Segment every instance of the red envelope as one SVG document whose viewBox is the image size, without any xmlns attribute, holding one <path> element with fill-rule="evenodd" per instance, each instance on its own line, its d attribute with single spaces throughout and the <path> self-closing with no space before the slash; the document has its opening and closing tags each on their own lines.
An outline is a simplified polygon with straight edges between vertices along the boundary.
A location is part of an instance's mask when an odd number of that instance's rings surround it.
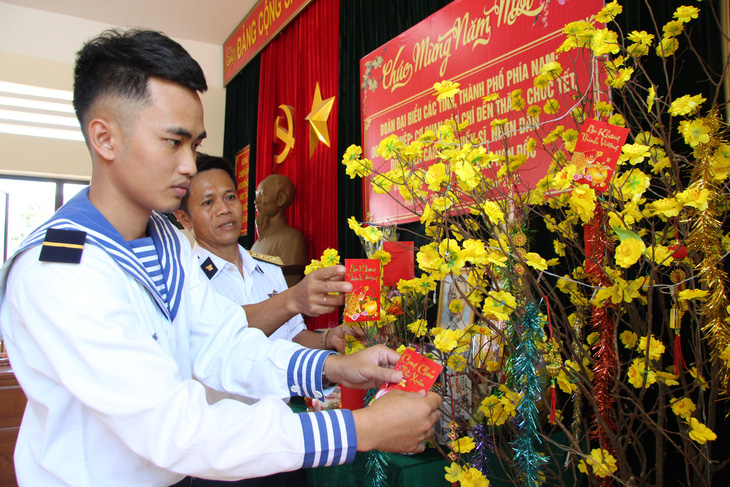
<svg viewBox="0 0 730 487">
<path fill-rule="evenodd" d="M 584 183 L 598 191 L 605 192 L 612 177 L 623 145 L 628 135 L 628 129 L 588 118 L 581 129 L 570 163 L 578 167 L 573 179 L 579 183 Z"/>
<path fill-rule="evenodd" d="M 403 375 L 403 379 L 398 384 L 387 383 L 383 384 L 378 391 L 373 399 L 377 399 L 390 390 L 397 389 L 406 391 L 417 392 L 422 390 L 429 391 L 439 376 L 443 366 L 406 347 L 394 369 L 402 371 Z"/>
<path fill-rule="evenodd" d="M 401 279 L 407 280 L 415 278 L 414 259 L 414 252 L 415 250 L 413 241 L 405 241 L 401 242 L 384 242 L 383 249 L 391 255 L 391 260 L 383 269 L 383 286 L 396 286 Z"/>
<path fill-rule="evenodd" d="M 351 293 L 346 294 L 343 315 L 344 322 L 375 321 L 380 318 L 380 290 L 381 272 L 380 259 L 345 259 L 346 273 L 345 280 L 354 285 Z"/>
</svg>

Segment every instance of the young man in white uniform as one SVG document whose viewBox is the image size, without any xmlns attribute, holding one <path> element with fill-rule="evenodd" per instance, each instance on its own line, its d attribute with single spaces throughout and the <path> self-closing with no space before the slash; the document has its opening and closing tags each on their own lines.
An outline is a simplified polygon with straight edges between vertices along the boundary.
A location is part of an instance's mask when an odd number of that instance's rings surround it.
<svg viewBox="0 0 730 487">
<path fill-rule="evenodd" d="M 401 377 L 390 369 L 399 355 L 384 347 L 372 347 L 362 353 L 342 357 L 281 340 L 272 342 L 259 330 L 246 326 L 246 314 L 242 308 L 215 294 L 198 274 L 198 263 L 186 239 L 160 213 L 176 210 L 195 172 L 195 152 L 205 135 L 202 105 L 198 94 L 207 88 L 201 68 L 180 45 L 155 31 L 106 32 L 86 44 L 78 54 L 75 71 L 74 104 L 92 159 L 92 183 L 31 235 L 3 267 L 0 276 L 0 325 L 14 372 L 28 399 L 14 455 L 17 479 L 20 486 L 169 486 L 189 475 L 222 480 L 257 477 L 275 472 L 350 462 L 356 450 L 420 451 L 437 418 L 441 398 L 435 394 L 389 394 L 365 410 L 294 414 L 280 398 L 288 396 L 323 396 L 327 379 L 362 388 Z M 214 389 L 261 399 L 255 406 L 227 399 L 208 406 L 201 382 Z M 328 280 L 327 293 L 350 291 L 348 282 Z"/>
</svg>

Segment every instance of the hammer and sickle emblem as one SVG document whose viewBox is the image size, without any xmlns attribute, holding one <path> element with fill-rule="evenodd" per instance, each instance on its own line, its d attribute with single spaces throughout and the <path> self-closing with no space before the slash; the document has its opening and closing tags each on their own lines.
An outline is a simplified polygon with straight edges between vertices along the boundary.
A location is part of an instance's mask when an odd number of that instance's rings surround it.
<svg viewBox="0 0 730 487">
<path fill-rule="evenodd" d="M 280 140 L 285 146 L 279 154 L 274 155 L 275 164 L 281 164 L 286 158 L 293 147 L 295 142 L 293 135 L 294 131 L 293 120 L 293 107 L 281 104 L 278 108 L 282 109 L 286 118 L 286 128 L 282 127 L 280 124 L 282 117 L 277 115 L 275 122 L 275 140 Z"/>
</svg>

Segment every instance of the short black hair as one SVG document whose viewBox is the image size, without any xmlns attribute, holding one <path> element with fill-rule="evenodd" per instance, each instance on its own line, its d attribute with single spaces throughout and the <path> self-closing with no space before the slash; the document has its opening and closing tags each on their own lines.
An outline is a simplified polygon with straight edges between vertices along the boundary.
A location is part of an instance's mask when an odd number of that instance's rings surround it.
<svg viewBox="0 0 730 487">
<path fill-rule="evenodd" d="M 86 43 L 77 53 L 74 77 L 74 90 L 73 105 L 82 128 L 84 127 L 84 120 L 91 106 L 100 96 L 113 95 L 137 101 L 148 99 L 147 85 L 150 78 L 157 78 L 176 83 L 195 91 L 202 92 L 207 91 L 207 85 L 202 68 L 181 45 L 158 31 L 131 29 L 126 31 L 108 30 Z"/>
<path fill-rule="evenodd" d="M 208 170 L 217 169 L 223 170 L 231 179 L 235 188 L 237 188 L 237 182 L 233 165 L 225 158 L 217 156 L 213 156 L 199 152 L 198 151 L 196 159 L 197 174 Z M 189 192 L 189 190 L 181 200 L 180 209 L 187 212 L 187 207 Z"/>
</svg>

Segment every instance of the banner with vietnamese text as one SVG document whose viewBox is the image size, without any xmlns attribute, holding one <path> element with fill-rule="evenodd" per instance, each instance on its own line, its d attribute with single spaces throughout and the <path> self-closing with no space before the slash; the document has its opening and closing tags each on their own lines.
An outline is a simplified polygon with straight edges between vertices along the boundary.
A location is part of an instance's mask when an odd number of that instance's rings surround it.
<svg viewBox="0 0 730 487">
<path fill-rule="evenodd" d="M 225 42 L 223 51 L 224 59 L 224 86 L 293 19 L 313 0 L 260 0 Z"/>
<path fill-rule="evenodd" d="M 574 21 L 589 21 L 603 6 L 603 0 L 554 0 L 549 2 L 537 0 L 456 0 L 360 60 L 363 157 L 372 160 L 374 171 L 385 172 L 391 168 L 376 154 L 379 142 L 393 133 L 407 145 L 428 130 L 436 132 L 445 121 L 453 119 L 454 115 L 448 100 L 437 101 L 433 84 L 445 80 L 460 83 L 460 91 L 455 98 L 458 122 L 469 120 L 469 131 L 491 151 L 504 150 L 489 123 L 495 119 L 508 119 L 507 125 L 498 130 L 510 133 L 510 153 L 525 153 L 530 150 L 528 162 L 520 169 L 521 183 L 530 188 L 545 175 L 552 156 L 540 152 L 540 143 L 535 150 L 527 147 L 528 131 L 520 129 L 531 125 L 522 112 L 512 110 L 509 93 L 520 89 L 528 107 L 534 105 L 542 106 L 552 99 L 558 99 L 562 111 L 549 116 L 541 115 L 540 123 L 546 134 L 576 101 L 569 97 L 589 86 L 596 75 L 591 65 L 583 60 L 574 63 L 563 53 L 556 55 L 555 50 L 564 42 L 563 26 Z M 395 187 L 389 194 L 375 194 L 369 182 L 364 182 L 366 221 L 379 224 L 396 224 L 418 220 Z M 533 87 L 533 79 L 545 64 L 560 61 L 563 69 L 560 77 L 543 88 Z M 433 162 L 435 154 L 425 153 L 423 162 L 425 168 Z M 485 103 L 481 98 L 494 93 L 501 94 L 497 100 Z"/>
</svg>

